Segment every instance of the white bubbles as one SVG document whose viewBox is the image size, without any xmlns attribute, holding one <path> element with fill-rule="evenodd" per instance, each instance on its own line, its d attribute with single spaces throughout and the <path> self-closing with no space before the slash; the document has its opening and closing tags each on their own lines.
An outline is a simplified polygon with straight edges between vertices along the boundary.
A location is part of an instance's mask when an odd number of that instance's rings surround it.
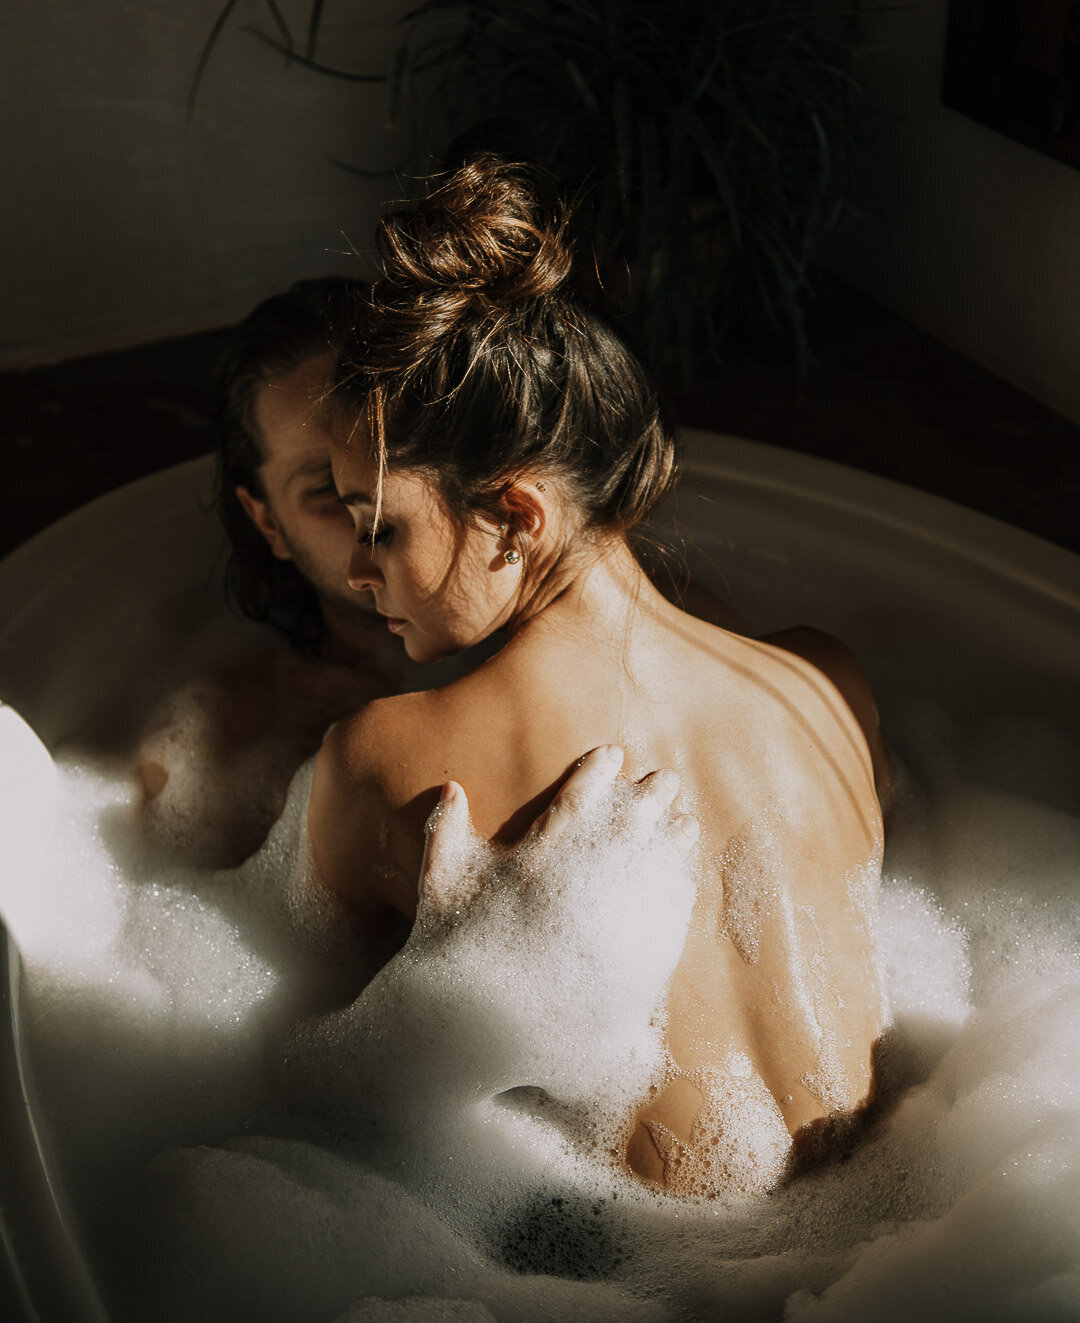
<svg viewBox="0 0 1080 1323">
<path fill-rule="evenodd" d="M 461 876 L 473 879 L 466 890 L 429 887 L 422 898 L 415 930 L 400 957 L 379 978 L 395 986 L 389 994 L 398 1005 L 414 999 L 413 987 L 424 983 L 433 1002 L 438 1001 L 451 1041 L 483 1043 L 484 1061 L 469 1068 L 505 1088 L 523 1084 L 537 1086 L 570 1103 L 609 1097 L 615 1110 L 650 1081 L 660 1051 L 657 1019 L 668 980 L 681 952 L 693 901 L 693 885 L 675 849 L 626 818 L 617 802 L 614 817 L 627 831 L 616 857 L 606 848 L 614 831 L 610 806 L 583 818 L 554 851 L 539 843 L 526 853 L 503 858 L 476 842 L 470 858 L 454 860 Z M 476 1026 L 487 1022 L 490 1031 L 476 1034 Z"/>
<path fill-rule="evenodd" d="M 894 1030 L 901 1030 L 910 1041 L 931 1040 L 953 1034 L 964 1022 L 970 1012 L 970 984 L 969 935 L 958 920 L 946 917 L 940 903 L 928 889 L 896 880 L 888 880 L 881 891 L 877 928 Z"/>
<path fill-rule="evenodd" d="M 753 1074 L 734 1061 L 723 1079 L 698 1081 L 709 1100 L 699 1138 L 712 1166 L 687 1165 L 682 1199 L 653 1193 L 613 1168 L 610 1151 L 619 1111 L 645 1087 L 661 1057 L 659 1004 L 686 930 L 693 895 L 678 860 L 640 834 L 615 864 L 603 848 L 609 820 L 587 822 L 565 857 L 537 851 L 512 864 L 473 842 L 423 901 L 414 933 L 358 998 L 366 955 L 306 877 L 301 828 L 308 776 L 297 778 L 285 815 L 258 854 L 236 871 L 163 870 L 135 847 L 129 792 L 85 769 L 67 769 L 50 863 L 33 897 L 9 896 L 27 957 L 35 1064 L 115 1317 L 164 1323 L 257 1317 L 261 1323 L 778 1318 L 789 1320 L 1058 1320 L 1080 1315 L 1080 911 L 1078 822 L 1059 783 L 1076 760 L 1055 736 L 1037 780 L 1056 786 L 1049 803 L 1020 797 L 1011 750 L 1030 758 L 1039 742 L 1013 721 L 971 739 L 938 723 L 931 751 L 912 734 L 903 755 L 922 770 L 894 835 L 877 924 L 893 1022 L 881 1050 L 879 1110 L 823 1164 L 777 1187 L 785 1140 Z M 755 941 L 752 906 L 730 917 L 745 945 Z M 724 1121 L 757 1116 L 754 1143 Z"/>
<path fill-rule="evenodd" d="M 124 787 L 93 776 L 77 765 L 62 774 L 55 768 L 56 787 L 45 810 L 35 824 L 36 863 L 32 877 L 22 870 L 6 872 L 1 909 L 5 920 L 24 957 L 31 963 L 39 958 L 70 978 L 100 979 L 102 958 L 120 935 L 124 920 L 124 883 L 115 860 L 102 843 L 96 827 L 97 816 L 105 807 L 129 803 Z"/>
<path fill-rule="evenodd" d="M 4 843 L 3 889 L 0 893 L 0 910 L 9 926 L 23 921 L 26 904 L 23 898 L 35 894 L 41 863 L 41 844 L 59 798 L 59 778 L 48 751 L 24 720 L 10 707 L 0 702 L 0 840 Z"/>
<path fill-rule="evenodd" d="M 695 1078 L 704 1103 L 685 1143 L 657 1121 L 644 1122 L 664 1162 L 666 1191 L 679 1198 L 715 1198 L 730 1193 L 763 1194 L 776 1188 L 782 1178 L 790 1154 L 791 1138 L 778 1104 L 747 1059 L 744 1070 L 738 1062 L 730 1069 Z"/>
</svg>

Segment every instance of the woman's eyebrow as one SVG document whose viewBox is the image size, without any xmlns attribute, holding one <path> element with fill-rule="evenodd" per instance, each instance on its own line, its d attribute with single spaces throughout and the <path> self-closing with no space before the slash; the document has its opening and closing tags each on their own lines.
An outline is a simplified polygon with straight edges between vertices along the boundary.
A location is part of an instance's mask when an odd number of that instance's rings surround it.
<svg viewBox="0 0 1080 1323">
<path fill-rule="evenodd" d="M 358 491 L 351 491 L 340 494 L 339 498 L 343 504 L 350 507 L 361 505 L 374 505 L 375 503 L 373 499 L 365 493 Z"/>
</svg>

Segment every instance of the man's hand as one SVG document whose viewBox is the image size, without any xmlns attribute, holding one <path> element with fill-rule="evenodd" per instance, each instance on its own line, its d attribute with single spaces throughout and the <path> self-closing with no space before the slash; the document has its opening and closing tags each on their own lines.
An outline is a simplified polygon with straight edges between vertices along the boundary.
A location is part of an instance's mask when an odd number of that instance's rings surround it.
<svg viewBox="0 0 1080 1323">
<path fill-rule="evenodd" d="M 615 789 L 625 756 L 620 746 L 599 746 L 581 758 L 553 800 L 510 854 L 529 857 L 532 868 L 541 866 L 545 856 L 553 857 L 573 847 L 583 828 L 606 820 L 610 839 L 629 838 L 638 841 L 651 834 L 667 842 L 679 856 L 687 855 L 701 834 L 697 819 L 689 815 L 670 813 L 680 784 L 675 773 L 662 769 L 646 774 L 616 801 Z M 426 842 L 418 889 L 422 902 L 438 904 L 438 897 L 460 896 L 464 873 L 472 872 L 468 864 L 479 843 L 473 829 L 465 790 L 455 782 L 448 782 L 426 825 Z"/>
</svg>

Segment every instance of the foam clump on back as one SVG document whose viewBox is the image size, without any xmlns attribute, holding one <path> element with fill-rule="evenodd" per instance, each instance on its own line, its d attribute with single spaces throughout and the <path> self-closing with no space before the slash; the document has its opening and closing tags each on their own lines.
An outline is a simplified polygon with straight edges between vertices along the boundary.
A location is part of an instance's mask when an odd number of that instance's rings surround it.
<svg viewBox="0 0 1080 1323">
<path fill-rule="evenodd" d="M 666 840 L 637 825 L 624 810 L 632 789 L 617 786 L 613 804 L 599 804 L 560 835 L 557 850 L 538 839 L 524 850 L 503 856 L 476 840 L 468 857 L 455 861 L 454 879 L 431 879 L 421 895 L 416 924 L 403 954 L 414 965 L 426 965 L 458 993 L 497 1007 L 508 1022 L 507 1047 L 519 1082 L 548 1087 L 558 1096 L 591 1098 L 640 1089 L 657 1065 L 657 1031 L 665 990 L 683 948 L 695 892 L 685 863 Z"/>
</svg>

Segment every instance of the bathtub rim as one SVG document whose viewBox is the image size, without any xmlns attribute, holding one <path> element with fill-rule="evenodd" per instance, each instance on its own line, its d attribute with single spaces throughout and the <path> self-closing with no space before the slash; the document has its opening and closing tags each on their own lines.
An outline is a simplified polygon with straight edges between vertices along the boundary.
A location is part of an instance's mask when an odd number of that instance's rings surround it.
<svg viewBox="0 0 1080 1323">
<path fill-rule="evenodd" d="M 698 429 L 679 429 L 682 442 L 680 473 L 692 480 L 695 474 L 723 482 L 753 486 L 900 533 L 1080 613 L 1080 555 L 1025 530 L 938 495 L 845 464 L 762 442 Z"/>
<path fill-rule="evenodd" d="M 762 442 L 700 429 L 680 429 L 680 474 L 692 483 L 695 475 L 792 499 L 830 514 L 843 514 L 863 524 L 902 535 L 1080 613 L 1080 555 L 994 517 L 908 485 L 843 464 Z M 84 533 L 95 532 L 100 546 L 105 515 L 113 529 L 107 536 L 110 543 L 129 541 L 141 528 L 151 530 L 165 505 L 171 513 L 195 506 L 207 519 L 211 519 L 214 455 L 205 455 L 139 478 L 98 497 L 41 530 L 0 560 L 0 648 L 42 593 L 50 591 L 66 566 L 65 548 Z M 217 539 L 214 560 L 223 555 L 224 533 Z"/>
<path fill-rule="evenodd" d="M 5 1141 L 0 1150 L 0 1301 L 20 1311 L 10 1323 L 109 1323 L 81 1246 L 81 1237 L 54 1172 L 46 1141 L 33 1117 L 40 1111 L 26 1059 L 19 1006 L 22 980 L 21 958 L 14 940 L 0 920 L 0 1129 Z"/>
<path fill-rule="evenodd" d="M 17 631 L 24 617 L 36 609 L 41 598 L 54 592 L 56 583 L 70 572 L 67 549 L 85 534 L 93 533 L 97 550 L 123 546 L 145 529 L 149 537 L 164 513 L 182 516 L 196 512 L 209 520 L 213 506 L 214 456 L 204 455 L 138 478 L 96 497 L 40 530 L 0 559 L 0 651 L 7 645 L 8 636 Z M 221 534 L 214 552 L 215 561 L 225 546 L 225 533 L 214 521 Z"/>
</svg>

